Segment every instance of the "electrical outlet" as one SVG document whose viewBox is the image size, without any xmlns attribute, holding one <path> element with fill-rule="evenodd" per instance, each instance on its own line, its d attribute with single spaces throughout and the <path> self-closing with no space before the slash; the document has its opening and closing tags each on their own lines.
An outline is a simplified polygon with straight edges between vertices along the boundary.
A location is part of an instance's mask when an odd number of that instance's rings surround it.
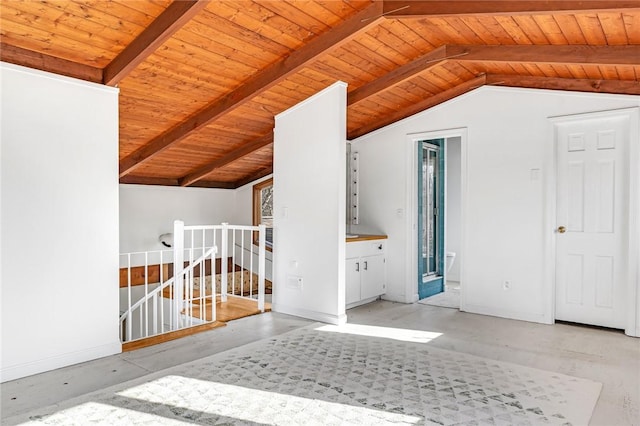
<svg viewBox="0 0 640 426">
<path fill-rule="evenodd" d="M 506 291 L 511 289 L 512 283 L 510 280 L 505 280 L 502 285 L 503 289 L 504 290 Z"/>
<path fill-rule="evenodd" d="M 300 290 L 302 289 L 303 281 L 302 277 L 294 276 L 289 276 L 287 277 L 286 286 L 287 288 L 296 290 Z"/>
</svg>

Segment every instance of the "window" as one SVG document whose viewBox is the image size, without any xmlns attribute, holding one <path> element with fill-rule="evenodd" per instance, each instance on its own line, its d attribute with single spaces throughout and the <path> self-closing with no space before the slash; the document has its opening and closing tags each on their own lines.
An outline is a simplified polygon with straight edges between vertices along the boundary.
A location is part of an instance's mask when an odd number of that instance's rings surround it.
<svg viewBox="0 0 640 426">
<path fill-rule="evenodd" d="M 253 186 L 253 224 L 256 225 L 263 224 L 267 227 L 266 234 L 267 247 L 271 247 L 273 242 L 273 179 L 268 179 Z"/>
</svg>

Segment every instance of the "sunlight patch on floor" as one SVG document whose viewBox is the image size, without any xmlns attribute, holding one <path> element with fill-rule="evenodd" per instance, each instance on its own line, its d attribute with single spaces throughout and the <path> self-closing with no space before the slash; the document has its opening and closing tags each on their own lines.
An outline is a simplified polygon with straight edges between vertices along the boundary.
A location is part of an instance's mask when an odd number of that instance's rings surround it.
<svg viewBox="0 0 640 426">
<path fill-rule="evenodd" d="M 423 420 L 419 417 L 309 398 L 191 378 L 180 376 L 166 376 L 159 379 L 118 392 L 117 395 L 133 399 L 147 401 L 151 411 L 156 404 L 188 410 L 193 413 L 202 413 L 206 416 L 211 414 L 230 419 L 263 424 L 296 425 L 305 424 L 311 419 L 323 419 L 323 423 L 337 423 L 348 424 L 365 420 L 365 424 L 417 424 Z"/>
<path fill-rule="evenodd" d="M 321 331 L 334 332 L 348 334 L 352 334 L 371 337 L 377 337 L 417 343 L 426 343 L 442 335 L 442 333 L 407 329 L 382 327 L 376 326 L 357 324 L 349 324 L 339 325 L 341 326 L 329 325 L 324 325 L 315 329 Z"/>
<path fill-rule="evenodd" d="M 183 421 L 162 416 L 111 405 L 95 402 L 87 402 L 53 414 L 21 424 L 22 425 L 41 425 L 43 422 L 47 424 L 60 424 L 67 425 L 71 424 L 80 425 L 86 424 L 119 425 L 131 424 L 150 425 L 162 425 L 177 426 L 192 425 L 193 423 L 189 421 Z"/>
</svg>

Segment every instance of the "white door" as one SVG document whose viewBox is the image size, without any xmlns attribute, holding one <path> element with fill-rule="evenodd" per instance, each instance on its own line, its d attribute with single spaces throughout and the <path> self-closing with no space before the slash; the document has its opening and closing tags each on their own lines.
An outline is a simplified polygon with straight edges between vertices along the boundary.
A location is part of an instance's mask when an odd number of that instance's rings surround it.
<svg viewBox="0 0 640 426">
<path fill-rule="evenodd" d="M 580 120 L 572 119 L 568 121 L 555 123 L 557 156 L 556 278 L 556 319 L 615 328 L 625 328 L 625 298 L 627 258 L 628 218 L 628 153 L 629 126 L 626 117 L 615 116 L 591 117 Z"/>
</svg>

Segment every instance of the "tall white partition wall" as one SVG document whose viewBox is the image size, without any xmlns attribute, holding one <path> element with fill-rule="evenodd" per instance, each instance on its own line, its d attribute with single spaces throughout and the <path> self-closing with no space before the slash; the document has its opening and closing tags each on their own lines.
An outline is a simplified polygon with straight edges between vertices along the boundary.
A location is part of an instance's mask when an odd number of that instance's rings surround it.
<svg viewBox="0 0 640 426">
<path fill-rule="evenodd" d="M 346 167 L 345 163 L 346 147 L 346 84 L 339 82 L 275 117 L 274 146 L 274 277 L 273 311 L 285 313 L 334 324 L 346 322 L 345 307 L 345 191 Z"/>
<path fill-rule="evenodd" d="M 0 62 L 1 114 L 0 148 L 1 250 L 1 355 L 0 380 L 6 381 L 120 352 L 118 310 L 118 89 L 85 82 Z"/>
</svg>

